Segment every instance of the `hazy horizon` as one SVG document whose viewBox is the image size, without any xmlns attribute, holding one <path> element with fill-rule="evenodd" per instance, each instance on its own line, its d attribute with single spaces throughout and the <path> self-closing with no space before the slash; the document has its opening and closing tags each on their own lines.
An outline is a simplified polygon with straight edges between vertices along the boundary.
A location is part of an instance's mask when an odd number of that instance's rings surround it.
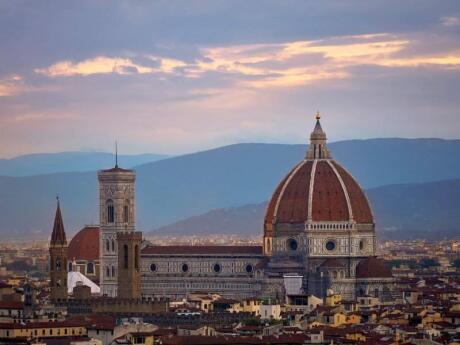
<svg viewBox="0 0 460 345">
<path fill-rule="evenodd" d="M 308 141 L 304 143 L 300 142 L 248 142 L 237 142 L 226 144 L 219 146 L 212 146 L 201 149 L 185 152 L 170 153 L 168 152 L 145 151 L 133 152 L 118 152 L 118 156 L 130 156 L 153 155 L 165 156 L 165 159 L 207 151 L 213 150 L 234 145 L 256 144 L 277 145 L 308 145 Z M 57 151 L 41 151 L 19 154 L 11 157 L 3 156 L 5 157 L 0 156 L 0 160 L 10 160 L 26 156 L 41 155 L 54 155 L 70 153 L 89 153 L 108 154 L 115 155 L 115 150 L 111 151 L 106 151 L 95 149 L 79 149 L 81 150 Z M 339 143 L 345 141 L 357 141 L 394 139 L 397 140 L 440 140 L 453 141 L 460 140 L 460 138 L 423 137 L 422 137 L 390 137 L 353 138 L 338 140 L 328 140 L 328 144 Z"/>
</svg>

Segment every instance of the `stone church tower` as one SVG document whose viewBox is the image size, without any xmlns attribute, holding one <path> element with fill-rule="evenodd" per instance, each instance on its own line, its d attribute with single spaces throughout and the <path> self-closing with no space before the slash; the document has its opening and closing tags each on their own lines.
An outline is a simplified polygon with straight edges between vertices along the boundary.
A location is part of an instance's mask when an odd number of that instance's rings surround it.
<svg viewBox="0 0 460 345">
<path fill-rule="evenodd" d="M 58 200 L 53 229 L 49 248 L 50 258 L 50 276 L 51 298 L 53 300 L 60 300 L 67 299 L 68 295 L 67 278 L 68 268 L 67 263 L 68 253 L 68 249 L 65 231 L 60 207 L 59 200 Z"/>
<path fill-rule="evenodd" d="M 142 232 L 127 231 L 117 232 L 118 252 L 118 298 L 125 299 L 138 299 L 141 297 L 140 284 L 140 250 L 142 238 Z"/>
<path fill-rule="evenodd" d="M 118 266 L 119 261 L 118 259 L 120 247 L 117 242 L 118 233 L 131 233 L 135 231 L 135 172 L 132 170 L 122 169 L 117 164 L 111 169 L 98 171 L 99 188 L 100 220 L 100 280 L 101 294 L 116 298 L 118 290 L 119 273 Z M 121 280 L 126 282 L 124 269 Z"/>
</svg>

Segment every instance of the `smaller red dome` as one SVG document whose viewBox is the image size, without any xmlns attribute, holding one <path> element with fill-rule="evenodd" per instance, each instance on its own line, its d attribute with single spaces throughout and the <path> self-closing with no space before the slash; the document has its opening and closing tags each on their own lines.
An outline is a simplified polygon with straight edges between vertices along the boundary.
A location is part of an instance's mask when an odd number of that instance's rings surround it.
<svg viewBox="0 0 460 345">
<path fill-rule="evenodd" d="M 68 256 L 69 260 L 83 260 L 94 261 L 99 259 L 99 226 L 86 226 L 75 235 L 70 242 L 68 248 Z"/>
<path fill-rule="evenodd" d="M 359 263 L 356 268 L 356 279 L 375 278 L 392 278 L 392 273 L 390 268 L 386 265 L 385 260 L 374 257 L 368 257 Z"/>
</svg>

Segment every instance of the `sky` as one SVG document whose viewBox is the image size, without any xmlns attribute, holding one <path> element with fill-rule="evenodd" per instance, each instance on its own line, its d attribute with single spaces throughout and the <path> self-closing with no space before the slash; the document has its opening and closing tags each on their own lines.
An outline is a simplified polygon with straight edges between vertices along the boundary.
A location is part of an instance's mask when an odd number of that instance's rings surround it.
<svg viewBox="0 0 460 345">
<path fill-rule="evenodd" d="M 252 0 L 114 1 L 89 0 L 65 1 L 0 0 L 0 159 L 29 153 L 72 151 L 112 151 L 116 139 L 121 153 L 150 153 L 181 154 L 241 142 L 307 143 L 317 109 L 321 112 L 323 127 L 331 141 L 381 137 L 421 137 L 460 138 L 460 2 L 456 0 L 387 0 L 365 1 Z"/>
</svg>

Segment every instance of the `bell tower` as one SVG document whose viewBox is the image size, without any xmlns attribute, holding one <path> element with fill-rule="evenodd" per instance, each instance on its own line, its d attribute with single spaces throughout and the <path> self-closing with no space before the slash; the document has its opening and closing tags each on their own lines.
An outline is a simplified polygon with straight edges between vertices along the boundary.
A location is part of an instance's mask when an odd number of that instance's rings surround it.
<svg viewBox="0 0 460 345">
<path fill-rule="evenodd" d="M 117 235 L 119 232 L 126 233 L 131 233 L 135 231 L 135 171 L 121 168 L 118 165 L 117 160 L 114 168 L 98 171 L 99 191 L 100 221 L 100 280 L 101 294 L 116 298 L 118 290 L 118 279 L 119 275 L 118 264 L 119 248 Z"/>
<path fill-rule="evenodd" d="M 68 269 L 67 265 L 68 252 L 68 248 L 64 226 L 60 206 L 59 199 L 57 200 L 57 207 L 49 249 L 50 257 L 50 276 L 51 298 L 53 300 L 64 300 L 68 298 L 67 277 Z"/>
<path fill-rule="evenodd" d="M 118 252 L 118 298 L 125 299 L 138 299 L 141 297 L 140 286 L 140 250 L 142 238 L 142 232 L 126 231 L 126 232 L 117 232 Z"/>
</svg>

